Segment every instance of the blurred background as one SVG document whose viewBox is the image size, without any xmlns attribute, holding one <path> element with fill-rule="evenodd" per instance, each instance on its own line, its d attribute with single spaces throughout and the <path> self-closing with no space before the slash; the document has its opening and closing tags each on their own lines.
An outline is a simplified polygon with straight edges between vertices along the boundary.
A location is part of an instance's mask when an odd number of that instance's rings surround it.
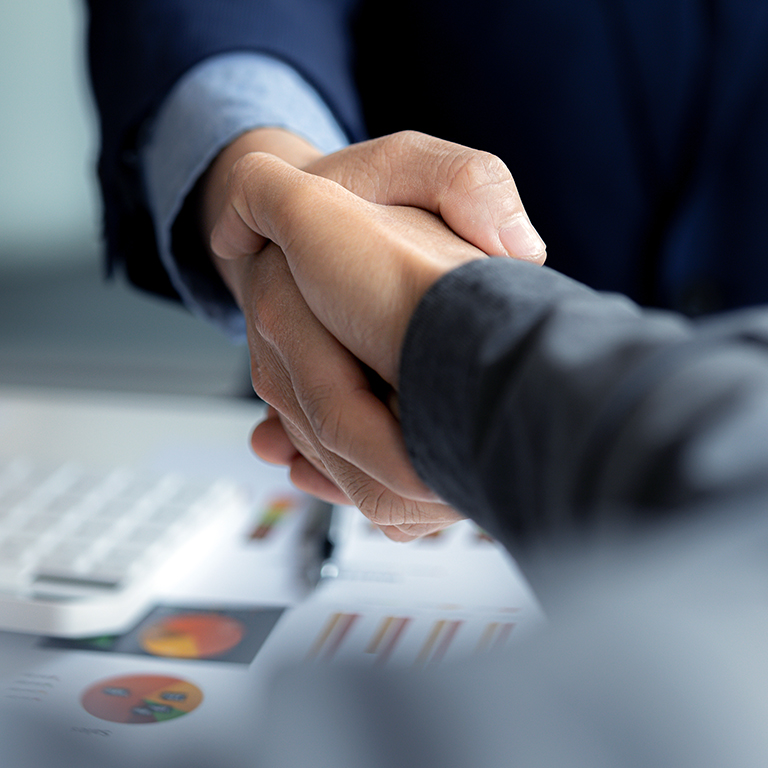
<svg viewBox="0 0 768 768">
<path fill-rule="evenodd" d="M 0 15 L 0 97 L 3 106 L 0 118 L 0 384 L 220 396 L 242 395 L 248 391 L 247 357 L 244 348 L 232 346 L 220 332 L 188 314 L 184 309 L 130 288 L 121 280 L 103 280 L 100 208 L 96 176 L 98 129 L 87 76 L 85 43 L 86 11 L 79 0 L 2 0 Z"/>
</svg>

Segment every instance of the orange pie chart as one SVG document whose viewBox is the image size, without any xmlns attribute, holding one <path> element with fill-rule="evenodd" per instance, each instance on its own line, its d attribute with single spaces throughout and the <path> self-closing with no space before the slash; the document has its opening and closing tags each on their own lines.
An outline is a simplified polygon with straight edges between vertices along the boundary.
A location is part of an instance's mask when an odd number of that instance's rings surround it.
<svg viewBox="0 0 768 768">
<path fill-rule="evenodd" d="M 85 710 L 94 716 L 111 722 L 129 724 L 149 724 L 171 720 L 187 714 L 197 708 L 203 699 L 202 691 L 192 683 L 173 677 L 154 675 L 127 675 L 104 679 L 91 686 L 82 695 L 81 702 Z"/>
<path fill-rule="evenodd" d="M 230 650 L 238 645 L 245 635 L 245 629 L 242 623 L 233 617 L 219 614 L 207 613 L 203 614 L 180 614 L 164 618 L 144 629 L 139 636 L 140 645 L 146 652 L 156 656 L 180 658 L 202 659 L 214 657 Z"/>
</svg>

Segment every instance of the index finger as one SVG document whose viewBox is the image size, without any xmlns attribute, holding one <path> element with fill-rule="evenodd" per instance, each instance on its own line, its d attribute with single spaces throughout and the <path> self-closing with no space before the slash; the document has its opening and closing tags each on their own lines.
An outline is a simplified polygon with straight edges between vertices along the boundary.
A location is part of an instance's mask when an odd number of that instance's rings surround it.
<svg viewBox="0 0 768 768">
<path fill-rule="evenodd" d="M 301 171 L 272 155 L 257 152 L 245 155 L 236 162 L 231 172 L 225 205 L 211 233 L 210 244 L 215 255 L 224 259 L 233 259 L 254 254 L 263 247 L 265 238 L 274 242 L 285 251 L 289 248 L 297 221 L 311 232 L 315 224 L 326 224 L 330 203 L 340 197 L 346 206 L 364 202 L 333 181 Z"/>
</svg>

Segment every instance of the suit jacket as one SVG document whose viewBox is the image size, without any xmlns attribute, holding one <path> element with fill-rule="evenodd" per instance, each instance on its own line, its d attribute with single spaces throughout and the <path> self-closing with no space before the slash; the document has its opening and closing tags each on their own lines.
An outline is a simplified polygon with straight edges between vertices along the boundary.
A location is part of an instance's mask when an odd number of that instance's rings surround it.
<svg viewBox="0 0 768 768">
<path fill-rule="evenodd" d="M 141 128 L 182 73 L 206 57 L 231 50 L 259 50 L 289 62 L 317 88 L 353 140 L 406 128 L 417 129 L 500 155 L 513 172 L 530 217 L 547 242 L 550 265 L 597 288 L 621 291 L 640 301 L 695 312 L 754 303 L 768 298 L 768 269 L 764 255 L 768 232 L 768 43 L 768 6 L 749 0 L 610 0 L 536 0 L 476 0 L 471 5 L 457 0 L 122 0 L 108 3 L 90 0 L 90 66 L 103 131 L 99 170 L 105 202 L 105 223 L 110 265 L 124 263 L 133 282 L 161 293 L 174 294 L 158 261 L 135 154 Z"/>
</svg>

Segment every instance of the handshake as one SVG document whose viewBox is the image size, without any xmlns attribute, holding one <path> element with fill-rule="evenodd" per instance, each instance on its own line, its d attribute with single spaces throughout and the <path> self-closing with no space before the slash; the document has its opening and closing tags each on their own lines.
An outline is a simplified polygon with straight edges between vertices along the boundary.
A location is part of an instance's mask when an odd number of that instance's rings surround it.
<svg viewBox="0 0 768 768">
<path fill-rule="evenodd" d="M 408 455 L 420 446 L 406 446 L 397 416 L 400 354 L 412 315 L 424 294 L 446 273 L 466 262 L 495 255 L 544 263 L 546 247 L 529 222 L 509 170 L 495 156 L 408 131 L 349 147 L 324 157 L 302 139 L 279 129 L 260 129 L 241 136 L 216 159 L 203 181 L 201 222 L 214 262 L 246 317 L 252 380 L 256 393 L 270 406 L 266 420 L 254 428 L 251 440 L 254 452 L 266 461 L 289 466 L 294 485 L 331 503 L 354 504 L 392 539 L 406 541 L 439 530 L 462 516 L 442 501 L 417 477 Z"/>
</svg>

